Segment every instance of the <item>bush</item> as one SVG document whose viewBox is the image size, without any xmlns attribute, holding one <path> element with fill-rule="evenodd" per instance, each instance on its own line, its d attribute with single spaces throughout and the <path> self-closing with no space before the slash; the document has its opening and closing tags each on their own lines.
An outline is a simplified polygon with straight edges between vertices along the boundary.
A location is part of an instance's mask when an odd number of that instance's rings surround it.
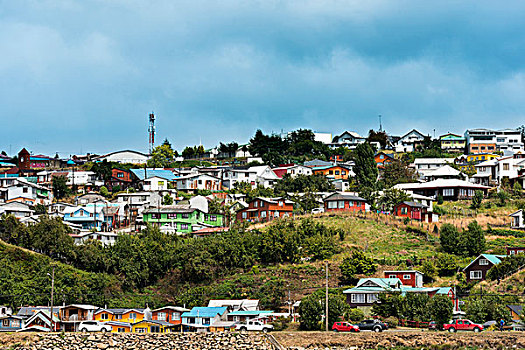
<svg viewBox="0 0 525 350">
<path fill-rule="evenodd" d="M 397 328 L 398 324 L 399 324 L 399 320 L 395 317 L 392 316 L 387 318 L 383 321 L 387 324 L 388 324 L 389 328 Z"/>
<path fill-rule="evenodd" d="M 476 190 L 475 193 L 474 198 L 473 196 L 472 201 L 471 208 L 474 209 L 478 209 L 481 207 L 484 196 L 482 191 L 480 190 Z"/>
<path fill-rule="evenodd" d="M 444 201 L 443 197 L 441 196 L 443 195 L 438 195 L 437 197 L 437 201 L 438 205 L 442 205 Z"/>
<path fill-rule="evenodd" d="M 350 285 L 355 283 L 356 279 L 355 275 L 363 274 L 368 275 L 375 273 L 377 266 L 372 258 L 368 258 L 362 251 L 354 251 L 351 257 L 344 258 L 340 266 L 341 276 L 340 281 L 344 284 Z"/>
<path fill-rule="evenodd" d="M 101 186 L 100 189 L 100 194 L 105 197 L 109 197 L 110 194 L 108 190 L 105 186 Z"/>
<path fill-rule="evenodd" d="M 355 308 L 356 309 L 351 309 L 348 314 L 348 319 L 353 323 L 357 323 L 363 320 L 365 316 L 363 311 L 359 309 Z"/>
<path fill-rule="evenodd" d="M 279 317 L 272 322 L 270 324 L 274 326 L 274 330 L 277 331 L 281 331 L 287 328 L 288 328 L 289 323 L 291 322 L 291 318 L 287 317 Z"/>
<path fill-rule="evenodd" d="M 404 224 L 407 225 L 410 223 L 410 219 L 407 217 L 405 217 L 405 219 L 403 221 Z"/>
</svg>

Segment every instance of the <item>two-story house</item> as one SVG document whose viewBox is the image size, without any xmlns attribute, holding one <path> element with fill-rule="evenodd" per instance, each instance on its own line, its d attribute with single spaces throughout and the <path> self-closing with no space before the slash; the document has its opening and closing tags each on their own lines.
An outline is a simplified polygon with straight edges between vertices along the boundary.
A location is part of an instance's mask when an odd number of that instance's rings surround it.
<svg viewBox="0 0 525 350">
<path fill-rule="evenodd" d="M 346 131 L 339 135 L 335 136 L 332 140 L 333 141 L 327 145 L 334 149 L 341 147 L 345 147 L 350 149 L 354 149 L 360 144 L 366 142 L 366 138 L 353 131 Z"/>
<path fill-rule="evenodd" d="M 466 139 L 459 135 L 451 133 L 444 134 L 439 137 L 441 149 L 447 152 L 456 153 L 464 153 L 466 146 Z"/>
<path fill-rule="evenodd" d="M 415 151 L 417 147 L 423 143 L 425 136 L 420 132 L 414 129 L 399 138 L 394 146 L 396 152 L 400 153 L 405 152 L 411 152 Z"/>
<path fill-rule="evenodd" d="M 152 320 L 159 321 L 164 321 L 169 323 L 172 325 L 178 325 L 182 324 L 182 314 L 191 310 L 182 307 L 172 306 L 165 306 L 160 308 L 159 308 L 152 311 Z"/>
<path fill-rule="evenodd" d="M 165 206 L 157 208 L 150 208 L 143 211 L 143 222 L 159 226 L 161 230 L 170 233 L 186 234 L 206 228 L 213 227 L 223 227 L 224 223 L 224 215 L 220 214 L 202 212 L 202 210 L 192 207 L 189 205 L 177 205 L 173 206 Z"/>
<path fill-rule="evenodd" d="M 228 312 L 228 307 L 194 307 L 188 312 L 184 312 L 182 315 L 182 325 L 186 328 L 190 330 L 194 330 L 198 332 L 205 332 L 210 330 L 210 328 L 216 325 L 222 321 L 226 321 L 226 319 Z"/>
<path fill-rule="evenodd" d="M 68 208 L 66 208 L 64 212 L 63 221 L 81 225 L 82 229 L 89 230 L 95 229 L 97 231 L 101 231 L 104 223 L 104 219 L 103 206 L 94 205 L 94 206 L 79 207 L 79 206 Z"/>
<path fill-rule="evenodd" d="M 401 280 L 403 285 L 412 287 L 417 288 L 423 288 L 423 278 L 424 274 L 416 270 L 388 270 L 384 272 L 385 278 L 397 279 Z"/>
<path fill-rule="evenodd" d="M 293 207 L 294 203 L 292 201 L 281 198 L 270 198 L 258 197 L 247 203 L 248 207 L 243 208 L 238 211 L 236 216 L 238 221 L 259 222 L 264 222 L 272 220 L 276 218 L 288 217 L 293 214 Z"/>
<path fill-rule="evenodd" d="M 350 178 L 356 176 L 352 169 L 346 166 L 339 164 L 340 165 L 335 165 L 316 167 L 312 167 L 313 174 L 317 175 L 320 174 L 325 176 L 331 179 L 343 180 L 347 180 Z"/>
<path fill-rule="evenodd" d="M 500 263 L 507 255 L 482 254 L 476 258 L 468 265 L 462 270 L 465 272 L 467 282 L 476 281 L 481 281 L 486 279 L 486 275 L 488 271 L 494 266 Z"/>
<path fill-rule="evenodd" d="M 367 210 L 366 205 L 366 200 L 358 196 L 342 192 L 344 193 L 334 193 L 323 199 L 325 211 L 343 211 L 360 212 L 364 212 Z"/>
<path fill-rule="evenodd" d="M 192 193 L 198 190 L 218 191 L 222 189 L 222 182 L 220 178 L 212 175 L 201 173 L 193 173 L 188 175 L 178 177 L 176 180 L 176 184 L 177 190 L 181 191 L 190 192 Z"/>
</svg>

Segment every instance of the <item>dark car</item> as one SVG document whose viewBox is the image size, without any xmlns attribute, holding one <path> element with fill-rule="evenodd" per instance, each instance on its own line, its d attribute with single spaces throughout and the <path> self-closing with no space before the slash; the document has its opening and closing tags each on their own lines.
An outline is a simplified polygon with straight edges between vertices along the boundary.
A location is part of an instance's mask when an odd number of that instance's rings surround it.
<svg viewBox="0 0 525 350">
<path fill-rule="evenodd" d="M 358 326 L 353 325 L 348 322 L 335 322 L 333 325 L 332 330 L 336 332 L 359 332 L 360 330 Z"/>
<path fill-rule="evenodd" d="M 373 319 L 369 320 L 365 320 L 358 324 L 355 325 L 358 326 L 361 331 L 368 331 L 381 332 L 388 329 L 388 325 L 376 319 Z"/>
</svg>

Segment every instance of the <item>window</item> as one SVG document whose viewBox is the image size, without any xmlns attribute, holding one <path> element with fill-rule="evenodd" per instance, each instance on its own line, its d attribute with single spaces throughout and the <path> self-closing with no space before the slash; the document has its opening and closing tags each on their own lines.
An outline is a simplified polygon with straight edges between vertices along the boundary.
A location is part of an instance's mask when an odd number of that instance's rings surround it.
<svg viewBox="0 0 525 350">
<path fill-rule="evenodd" d="M 202 320 L 202 324 L 205 325 L 209 325 L 210 323 L 210 318 L 203 318 Z"/>
<path fill-rule="evenodd" d="M 159 187 L 163 187 L 164 185 L 164 181 L 158 181 L 158 185 Z"/>
<path fill-rule="evenodd" d="M 126 332 L 126 329 L 122 327 L 118 327 L 120 328 L 117 328 L 117 332 L 121 333 L 122 332 Z"/>
<path fill-rule="evenodd" d="M 122 173 L 117 173 L 117 178 L 123 178 L 124 176 L 124 174 Z"/>
<path fill-rule="evenodd" d="M 508 171 L 509 169 L 509 163 L 504 163 L 503 165 L 503 169 L 504 171 Z"/>
<path fill-rule="evenodd" d="M 115 317 L 116 320 L 121 320 L 122 318 L 122 314 L 116 314 Z"/>
<path fill-rule="evenodd" d="M 108 320 L 108 318 L 109 318 L 107 313 L 103 313 L 101 316 L 101 319 L 104 320 Z"/>
<path fill-rule="evenodd" d="M 152 219 L 160 219 L 160 214 L 158 213 L 152 213 L 151 215 Z"/>
<path fill-rule="evenodd" d="M 443 196 L 446 197 L 450 197 L 454 196 L 454 189 L 452 188 L 447 188 L 443 189 Z"/>
<path fill-rule="evenodd" d="M 470 278 L 471 280 L 478 279 L 482 279 L 482 271 L 476 270 L 478 271 L 470 271 Z"/>
<path fill-rule="evenodd" d="M 159 312 L 157 315 L 157 320 L 166 321 L 167 314 L 164 312 Z"/>
<path fill-rule="evenodd" d="M 337 201 L 328 201 L 327 205 L 328 209 L 336 209 L 337 207 Z"/>
<path fill-rule="evenodd" d="M 135 313 L 130 313 L 129 315 L 129 319 L 136 319 L 137 318 L 137 314 Z"/>
<path fill-rule="evenodd" d="M 23 187 L 23 193 L 28 193 L 28 188 L 27 187 Z"/>
<path fill-rule="evenodd" d="M 20 327 L 20 321 L 15 319 L 14 318 L 11 322 L 11 327 Z"/>
<path fill-rule="evenodd" d="M 339 175 L 340 173 L 339 169 L 338 171 L 337 169 L 335 172 L 335 175 Z"/>
<path fill-rule="evenodd" d="M 257 208 L 258 206 L 258 201 L 256 201 L 258 200 L 254 201 L 254 207 Z"/>
<path fill-rule="evenodd" d="M 266 218 L 267 216 L 267 212 L 265 211 L 261 211 L 260 215 L 262 219 L 263 218 Z"/>
<path fill-rule="evenodd" d="M 244 219 L 248 218 L 247 217 L 247 212 L 242 212 L 241 217 Z"/>
<path fill-rule="evenodd" d="M 351 302 L 354 303 L 365 303 L 365 294 L 351 294 Z"/>
<path fill-rule="evenodd" d="M 9 319 L 3 319 L 2 322 L 2 326 L 5 327 L 9 327 Z"/>
<path fill-rule="evenodd" d="M 394 274 L 390 274 L 392 275 L 388 275 L 388 278 L 393 279 L 397 278 L 398 277 Z"/>
<path fill-rule="evenodd" d="M 203 181 L 202 183 L 202 180 L 198 180 L 198 184 L 201 185 L 202 185 Z"/>
<path fill-rule="evenodd" d="M 408 208 L 406 207 L 402 207 L 401 209 L 401 213 L 402 215 L 406 215 L 408 211 Z"/>
<path fill-rule="evenodd" d="M 158 326 L 150 326 L 150 332 L 153 333 L 160 333 L 160 327 Z"/>
<path fill-rule="evenodd" d="M 341 171 L 341 175 L 346 175 L 346 171 L 342 170 L 344 171 Z"/>
<path fill-rule="evenodd" d="M 382 153 L 379 158 L 379 159 L 383 160 L 381 159 L 384 159 L 384 155 Z"/>
<path fill-rule="evenodd" d="M 404 274 L 403 277 L 404 280 L 408 280 L 411 279 L 411 275 L 407 274 Z"/>
<path fill-rule="evenodd" d="M 189 217 L 189 213 L 183 213 L 181 216 L 182 219 L 188 219 Z"/>
<path fill-rule="evenodd" d="M 176 312 L 173 312 L 172 316 L 172 320 L 180 320 L 180 313 Z"/>
<path fill-rule="evenodd" d="M 167 215 L 168 219 L 175 219 L 177 218 L 177 214 L 175 213 L 168 213 Z"/>
<path fill-rule="evenodd" d="M 483 258 L 479 260 L 479 264 L 480 266 L 482 265 L 486 266 L 488 265 L 488 261 L 487 259 L 483 259 Z"/>
<path fill-rule="evenodd" d="M 180 229 L 183 230 L 188 230 L 188 224 L 181 224 Z"/>
<path fill-rule="evenodd" d="M 136 328 L 136 332 L 139 333 L 146 333 L 146 329 L 144 328 Z"/>
<path fill-rule="evenodd" d="M 368 298 L 368 303 L 372 303 L 376 302 L 378 298 L 378 294 L 369 294 L 367 300 Z"/>
<path fill-rule="evenodd" d="M 514 250 L 510 250 L 510 255 L 515 255 L 515 251 Z"/>
<path fill-rule="evenodd" d="M 217 221 L 217 217 L 216 215 L 212 215 L 209 217 L 209 221 L 215 222 Z"/>
</svg>

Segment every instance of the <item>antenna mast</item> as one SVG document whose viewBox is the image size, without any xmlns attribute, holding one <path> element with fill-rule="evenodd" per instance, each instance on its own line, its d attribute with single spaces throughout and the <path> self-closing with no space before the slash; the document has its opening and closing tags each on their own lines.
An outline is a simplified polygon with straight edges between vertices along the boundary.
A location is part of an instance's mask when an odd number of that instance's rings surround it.
<svg viewBox="0 0 525 350">
<path fill-rule="evenodd" d="M 149 126 L 148 130 L 149 134 L 149 153 L 151 154 L 153 150 L 155 139 L 155 116 L 152 111 L 152 113 L 149 114 Z"/>
</svg>

